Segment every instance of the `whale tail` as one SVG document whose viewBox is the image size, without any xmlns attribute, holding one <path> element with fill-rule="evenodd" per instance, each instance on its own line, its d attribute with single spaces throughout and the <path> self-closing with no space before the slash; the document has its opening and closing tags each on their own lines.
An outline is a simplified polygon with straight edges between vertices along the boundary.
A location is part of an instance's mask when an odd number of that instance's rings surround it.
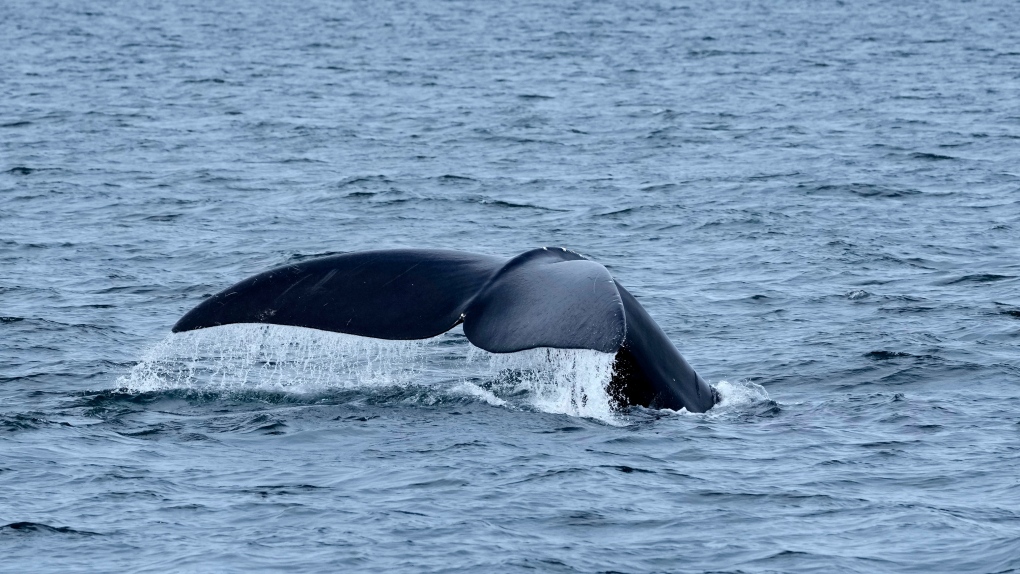
<svg viewBox="0 0 1020 574">
<path fill-rule="evenodd" d="M 234 323 L 265 323 L 305 327 L 383 339 L 420 339 L 436 336 L 463 322 L 465 335 L 475 345 L 490 352 L 507 353 L 539 347 L 573 348 L 615 352 L 624 339 L 626 329 L 623 302 L 611 275 L 604 267 L 569 251 L 558 248 L 532 250 L 509 260 L 453 251 L 425 250 L 388 250 L 343 254 L 276 268 L 245 280 L 209 298 L 182 317 L 172 329 L 177 332 Z"/>
<path fill-rule="evenodd" d="M 593 350 L 617 354 L 617 374 L 613 384 L 621 403 L 704 411 L 715 403 L 710 387 L 693 371 L 658 326 L 630 294 L 616 282 L 605 267 L 563 248 L 540 248 L 509 259 L 454 251 L 405 249 L 347 253 L 283 266 L 252 276 L 212 296 L 184 315 L 172 328 L 178 332 L 236 323 L 265 323 L 303 327 L 383 339 L 420 339 L 434 337 L 462 323 L 469 342 L 489 352 L 506 353 L 541 347 Z"/>
</svg>

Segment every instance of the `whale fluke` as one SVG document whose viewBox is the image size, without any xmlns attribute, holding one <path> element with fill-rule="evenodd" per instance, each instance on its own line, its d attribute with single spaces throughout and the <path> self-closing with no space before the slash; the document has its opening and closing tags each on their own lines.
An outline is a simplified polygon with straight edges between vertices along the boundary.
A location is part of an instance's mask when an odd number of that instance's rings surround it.
<svg viewBox="0 0 1020 574">
<path fill-rule="evenodd" d="M 263 323 L 296 326 L 384 339 L 418 339 L 434 337 L 463 322 L 465 335 L 471 343 L 490 352 L 505 353 L 541 347 L 594 350 L 617 353 L 616 372 L 611 388 L 621 403 L 703 412 L 716 402 L 714 391 L 698 376 L 638 302 L 612 276 L 605 267 L 563 248 L 540 248 L 509 259 L 449 250 L 400 249 L 348 253 L 320 258 L 272 269 L 244 280 L 212 296 L 184 315 L 172 328 L 178 332 L 236 323 Z"/>
</svg>

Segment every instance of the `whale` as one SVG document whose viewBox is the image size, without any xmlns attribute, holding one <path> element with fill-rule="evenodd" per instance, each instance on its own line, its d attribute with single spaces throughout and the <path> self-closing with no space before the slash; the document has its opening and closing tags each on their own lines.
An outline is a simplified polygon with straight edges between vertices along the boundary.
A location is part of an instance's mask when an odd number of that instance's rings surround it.
<svg viewBox="0 0 1020 574">
<path fill-rule="evenodd" d="M 395 249 L 351 252 L 305 260 L 258 273 L 207 298 L 180 318 L 171 330 L 176 333 L 237 323 L 288 325 L 380 339 L 405 340 L 433 338 L 461 324 L 468 342 L 491 353 L 509 353 L 539 348 L 584 349 L 616 354 L 608 390 L 617 408 L 641 407 L 705 412 L 720 400 L 717 391 L 698 375 L 640 303 L 600 264 L 564 247 L 542 247 L 508 258 L 451 250 L 425 249 Z"/>
</svg>

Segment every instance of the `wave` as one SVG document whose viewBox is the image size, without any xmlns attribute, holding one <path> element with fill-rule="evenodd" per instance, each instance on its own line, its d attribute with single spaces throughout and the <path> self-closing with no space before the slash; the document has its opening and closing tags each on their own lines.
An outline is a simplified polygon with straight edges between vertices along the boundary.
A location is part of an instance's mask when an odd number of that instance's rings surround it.
<svg viewBox="0 0 1020 574">
<path fill-rule="evenodd" d="M 73 529 L 69 527 L 56 527 L 40 523 L 28 522 L 16 522 L 0 526 L 0 533 L 11 532 L 26 533 L 49 534 L 66 534 L 88 536 L 95 536 L 100 534 L 95 532 Z"/>
</svg>

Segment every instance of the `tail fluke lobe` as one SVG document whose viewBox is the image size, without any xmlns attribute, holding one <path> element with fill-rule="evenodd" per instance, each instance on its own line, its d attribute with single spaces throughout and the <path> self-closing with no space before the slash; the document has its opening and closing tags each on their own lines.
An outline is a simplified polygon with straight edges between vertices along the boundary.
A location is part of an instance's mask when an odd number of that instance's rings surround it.
<svg viewBox="0 0 1020 574">
<path fill-rule="evenodd" d="M 502 258 L 452 251 L 428 250 L 386 250 L 343 254 L 276 268 L 249 278 L 207 299 L 180 319 L 172 331 L 177 332 L 234 323 L 264 323 L 297 326 L 384 339 L 420 339 L 439 335 L 456 325 L 473 297 L 507 260 Z"/>
</svg>

